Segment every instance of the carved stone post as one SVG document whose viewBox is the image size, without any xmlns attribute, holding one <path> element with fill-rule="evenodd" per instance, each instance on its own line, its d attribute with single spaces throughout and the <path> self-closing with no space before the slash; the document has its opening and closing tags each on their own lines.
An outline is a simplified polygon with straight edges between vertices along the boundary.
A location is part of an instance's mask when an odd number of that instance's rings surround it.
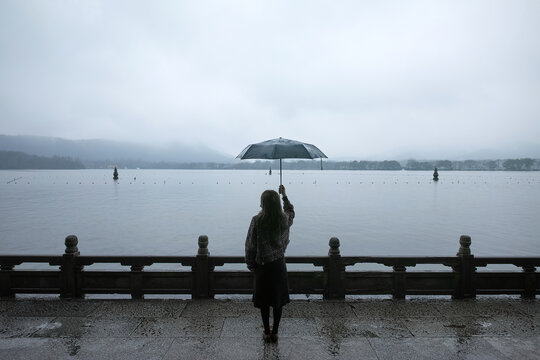
<svg viewBox="0 0 540 360">
<path fill-rule="evenodd" d="M 81 254 L 78 250 L 78 238 L 74 235 L 70 235 L 65 238 L 65 244 L 66 248 L 62 260 L 62 264 L 60 267 L 61 273 L 60 278 L 61 282 L 60 297 L 67 298 L 78 297 L 82 297 L 80 273 L 83 267 L 76 264 L 76 258 Z"/>
<path fill-rule="evenodd" d="M 393 265 L 393 293 L 392 295 L 393 299 L 405 299 L 406 295 L 406 267 L 402 265 Z"/>
<path fill-rule="evenodd" d="M 15 295 L 13 291 L 12 292 L 11 278 L 11 274 L 14 268 L 14 264 L 1 264 L 0 271 L 0 297 L 15 297 Z"/>
<path fill-rule="evenodd" d="M 144 295 L 142 290 L 142 286 L 143 274 L 144 265 L 136 264 L 138 265 L 132 265 L 131 268 L 130 278 L 131 286 L 131 295 L 132 299 L 143 299 Z"/>
<path fill-rule="evenodd" d="M 324 299 L 345 299 L 345 267 L 343 264 L 340 253 L 340 243 L 338 238 L 333 237 L 329 241 L 330 248 L 328 254 L 329 257 L 328 262 L 328 266 L 323 267 L 325 272 L 327 281 L 324 295 Z"/>
<path fill-rule="evenodd" d="M 456 288 L 453 295 L 454 299 L 472 298 L 476 297 L 475 278 L 474 255 L 471 254 L 470 246 L 471 244 L 471 237 L 467 235 L 462 235 L 460 238 L 460 248 L 457 254 L 460 260 L 459 266 L 453 268 L 457 275 L 456 280 Z"/>
<path fill-rule="evenodd" d="M 536 295 L 536 288 L 535 284 L 536 276 L 536 272 L 535 274 L 536 268 L 533 266 L 523 266 L 522 268 L 523 270 L 525 279 L 524 280 L 524 291 L 521 295 L 522 298 L 532 298 L 534 299 Z"/>
<path fill-rule="evenodd" d="M 213 270 L 213 268 L 210 264 L 209 259 L 208 240 L 208 236 L 204 235 L 199 235 L 198 242 L 199 247 L 194 267 L 192 267 L 192 271 L 194 271 L 194 284 L 192 297 L 198 299 L 212 298 L 214 297 L 210 282 L 211 282 L 211 278 L 210 274 Z"/>
</svg>

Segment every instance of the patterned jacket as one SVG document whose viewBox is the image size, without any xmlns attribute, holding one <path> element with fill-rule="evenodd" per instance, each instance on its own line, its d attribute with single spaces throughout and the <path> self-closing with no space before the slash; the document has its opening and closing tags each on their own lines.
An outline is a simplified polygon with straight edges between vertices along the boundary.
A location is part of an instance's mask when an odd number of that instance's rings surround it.
<svg viewBox="0 0 540 360">
<path fill-rule="evenodd" d="M 292 224 L 295 216 L 294 207 L 289 201 L 287 197 L 283 197 L 283 208 L 285 215 L 285 217 L 282 223 L 278 241 L 279 246 L 275 247 L 270 244 L 269 234 L 265 234 L 258 226 L 258 221 L 260 214 L 253 217 L 247 235 L 245 245 L 245 259 L 248 269 L 253 270 L 258 265 L 262 265 L 283 258 L 288 244 L 289 244 L 289 229 Z"/>
</svg>

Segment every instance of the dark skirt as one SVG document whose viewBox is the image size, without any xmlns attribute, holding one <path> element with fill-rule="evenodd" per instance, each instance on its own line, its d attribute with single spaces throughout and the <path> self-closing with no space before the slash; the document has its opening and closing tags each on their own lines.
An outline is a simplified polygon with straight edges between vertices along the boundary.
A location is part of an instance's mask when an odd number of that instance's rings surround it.
<svg viewBox="0 0 540 360">
<path fill-rule="evenodd" d="M 258 308 L 270 306 L 276 308 L 278 308 L 290 302 L 289 294 L 287 270 L 285 260 L 286 259 L 283 258 L 263 265 L 257 265 L 255 269 L 255 282 L 253 298 L 254 306 Z"/>
</svg>

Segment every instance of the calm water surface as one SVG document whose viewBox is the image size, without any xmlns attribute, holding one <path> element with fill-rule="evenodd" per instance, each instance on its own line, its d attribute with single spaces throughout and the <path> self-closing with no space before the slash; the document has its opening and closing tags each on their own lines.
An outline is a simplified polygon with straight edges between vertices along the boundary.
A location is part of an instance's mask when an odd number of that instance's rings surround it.
<svg viewBox="0 0 540 360">
<path fill-rule="evenodd" d="M 259 196 L 264 189 L 279 187 L 279 175 L 277 171 L 270 177 L 263 171 L 228 170 L 224 171 L 156 170 L 120 170 L 120 181 L 112 181 L 112 170 L 79 170 L 75 171 L 0 171 L 0 254 L 61 254 L 64 250 L 64 237 L 69 234 L 78 235 L 81 254 L 90 255 L 130 254 L 191 255 L 197 253 L 197 235 L 205 234 L 209 236 L 211 255 L 243 255 L 244 243 L 250 218 L 259 211 Z M 342 255 L 391 255 L 454 256 L 459 247 L 459 235 L 468 233 L 472 238 L 472 252 L 478 256 L 540 256 L 540 173 L 510 172 L 440 172 L 440 182 L 431 182 L 431 172 L 383 171 L 284 171 L 284 184 L 297 215 L 291 232 L 289 255 L 327 255 L 329 238 L 334 236 L 340 238 Z"/>
</svg>

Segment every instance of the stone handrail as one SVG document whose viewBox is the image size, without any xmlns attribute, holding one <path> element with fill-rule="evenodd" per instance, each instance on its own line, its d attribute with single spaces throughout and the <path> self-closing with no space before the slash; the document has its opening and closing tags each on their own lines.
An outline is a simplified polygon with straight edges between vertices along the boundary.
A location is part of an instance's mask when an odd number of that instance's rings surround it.
<svg viewBox="0 0 540 360">
<path fill-rule="evenodd" d="M 475 257 L 470 252 L 471 238 L 463 234 L 460 239 L 460 247 L 456 256 L 443 257 L 387 256 L 341 256 L 338 238 L 330 238 L 328 256 L 286 256 L 287 264 L 304 264 L 322 268 L 308 271 L 289 271 L 290 292 L 294 294 L 322 294 L 325 299 L 343 299 L 347 295 L 391 294 L 395 299 L 402 299 L 409 295 L 450 295 L 454 298 L 472 298 L 479 294 L 518 294 L 527 298 L 534 298 L 539 291 L 540 277 L 536 270 L 540 263 L 540 257 Z M 198 240 L 199 248 L 196 256 L 81 256 L 77 247 L 78 241 L 77 236 L 71 235 L 65 238 L 66 251 L 62 256 L 24 255 L 0 255 L 0 297 L 13 296 L 18 293 L 54 293 L 66 298 L 83 297 L 87 294 L 130 294 L 134 298 L 143 298 L 145 294 L 189 294 L 194 298 L 212 298 L 217 294 L 251 294 L 253 286 L 253 275 L 248 271 L 215 271 L 216 267 L 244 263 L 244 256 L 210 256 L 207 236 L 201 235 Z M 346 267 L 358 264 L 379 264 L 390 267 L 392 271 L 346 271 Z M 492 264 L 510 264 L 522 269 L 522 271 L 499 271 L 479 272 L 476 267 L 484 267 Z M 407 268 L 414 267 L 419 264 L 434 264 L 448 267 L 448 271 L 423 271 L 407 272 Z M 104 271 L 84 268 L 95 264 L 117 264 L 130 267 L 130 270 Z M 23 263 L 47 263 L 52 269 L 42 270 L 24 270 L 15 268 Z M 155 264 L 178 264 L 178 270 L 156 271 L 145 271 L 144 269 Z"/>
</svg>

